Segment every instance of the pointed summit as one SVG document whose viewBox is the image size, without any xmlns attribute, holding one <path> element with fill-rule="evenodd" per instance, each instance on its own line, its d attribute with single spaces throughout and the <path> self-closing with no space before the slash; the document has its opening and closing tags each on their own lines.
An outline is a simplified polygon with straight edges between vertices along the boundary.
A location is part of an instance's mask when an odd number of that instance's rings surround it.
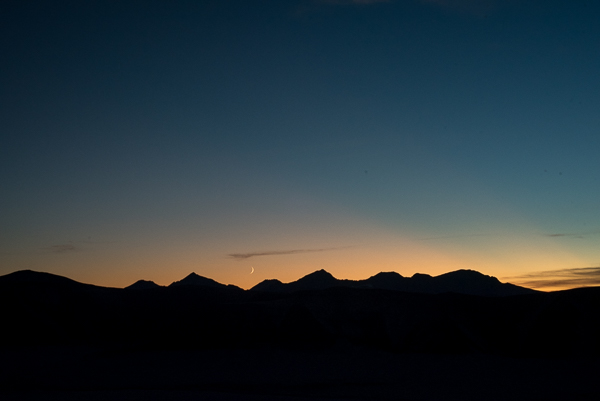
<svg viewBox="0 0 600 401">
<path fill-rule="evenodd" d="M 335 286 L 339 284 L 339 281 L 335 277 L 325 270 L 321 269 L 307 275 L 301 278 L 297 281 L 290 284 L 294 291 L 301 290 L 318 290 L 327 288 Z"/>
<path fill-rule="evenodd" d="M 226 287 L 225 285 L 218 282 L 209 278 L 204 277 L 192 272 L 182 280 L 173 282 L 169 287 L 179 286 L 184 285 L 202 286 L 213 287 Z"/>
<path fill-rule="evenodd" d="M 324 269 L 320 269 L 303 277 L 298 280 L 298 282 L 305 282 L 307 283 L 311 282 L 320 283 L 326 282 L 331 283 L 337 282 L 337 279 L 331 274 Z"/>
</svg>

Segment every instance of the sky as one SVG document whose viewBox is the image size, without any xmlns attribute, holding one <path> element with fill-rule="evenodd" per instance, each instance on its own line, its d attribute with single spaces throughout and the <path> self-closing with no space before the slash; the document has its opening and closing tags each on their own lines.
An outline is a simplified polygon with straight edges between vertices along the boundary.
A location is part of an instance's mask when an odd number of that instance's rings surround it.
<svg viewBox="0 0 600 401">
<path fill-rule="evenodd" d="M 548 290 L 600 284 L 600 3 L 595 1 L 518 0 L 296 0 L 108 1 L 2 1 L 0 12 L 0 274 L 26 269 L 49 272 L 96 285 L 123 287 L 143 278 L 165 286 L 192 273 L 247 288 L 272 277 L 288 283 L 321 268 L 343 279 L 365 279 L 381 271 L 395 271 L 406 277 L 418 272 L 436 275 L 459 269 L 473 269 L 507 282 Z"/>
</svg>

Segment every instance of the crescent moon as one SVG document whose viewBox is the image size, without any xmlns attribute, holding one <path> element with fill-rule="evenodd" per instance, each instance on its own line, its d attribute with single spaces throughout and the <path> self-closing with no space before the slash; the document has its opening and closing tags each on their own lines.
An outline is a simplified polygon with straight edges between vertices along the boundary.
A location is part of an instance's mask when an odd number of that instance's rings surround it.
<svg viewBox="0 0 600 401">
<path fill-rule="evenodd" d="M 254 269 L 251 265 L 251 269 L 252 269 L 250 273 L 251 274 L 252 274 L 254 273 Z"/>
</svg>

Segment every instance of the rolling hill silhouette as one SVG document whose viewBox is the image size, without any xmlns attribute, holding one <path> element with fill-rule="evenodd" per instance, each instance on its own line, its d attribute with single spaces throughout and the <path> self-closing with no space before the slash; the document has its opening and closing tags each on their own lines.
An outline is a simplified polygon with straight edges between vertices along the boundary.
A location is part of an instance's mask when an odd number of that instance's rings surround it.
<svg viewBox="0 0 600 401">
<path fill-rule="evenodd" d="M 65 277 L 44 272 L 40 272 L 29 270 L 21 270 L 0 277 L 0 285 L 7 286 L 12 284 L 21 285 L 27 283 L 45 284 L 59 286 L 76 286 L 85 285 L 92 286 L 88 284 L 83 284 L 71 279 Z"/>
</svg>

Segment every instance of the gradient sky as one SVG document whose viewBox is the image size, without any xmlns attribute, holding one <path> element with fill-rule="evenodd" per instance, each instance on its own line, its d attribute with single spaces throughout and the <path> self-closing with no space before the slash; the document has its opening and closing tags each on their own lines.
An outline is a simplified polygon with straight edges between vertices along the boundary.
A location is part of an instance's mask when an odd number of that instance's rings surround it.
<svg viewBox="0 0 600 401">
<path fill-rule="evenodd" d="M 508 0 L 265 0 L 197 1 L 2 1 L 0 13 L 0 275 L 23 269 L 46 271 L 93 284 L 122 287 L 142 278 L 166 285 L 192 272 L 246 289 L 269 277 L 289 282 L 322 267 L 338 278 L 364 279 L 380 271 L 439 274 L 462 267 L 545 290 L 600 283 L 600 5 L 598 1 Z"/>
</svg>

